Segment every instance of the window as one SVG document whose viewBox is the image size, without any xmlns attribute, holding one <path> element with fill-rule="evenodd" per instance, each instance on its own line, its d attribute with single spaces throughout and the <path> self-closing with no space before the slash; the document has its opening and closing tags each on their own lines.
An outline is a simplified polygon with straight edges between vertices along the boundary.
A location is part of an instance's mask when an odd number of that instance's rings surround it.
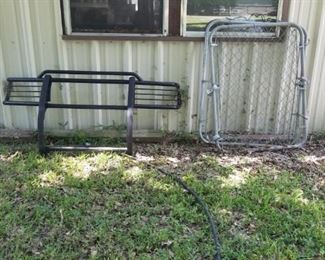
<svg viewBox="0 0 325 260">
<path fill-rule="evenodd" d="M 76 36 L 89 39 L 89 37 L 98 36 L 110 37 L 129 36 L 168 36 L 177 39 L 186 40 L 186 38 L 180 36 L 203 36 L 205 27 L 209 21 L 214 19 L 239 18 L 247 18 L 259 20 L 287 20 L 290 0 L 60 0 L 61 4 L 63 29 L 66 40 L 71 36 Z"/>
<path fill-rule="evenodd" d="M 186 17 L 184 23 L 185 35 L 189 35 L 193 36 L 198 35 L 203 35 L 204 30 L 208 22 L 215 19 L 223 20 L 228 18 L 233 19 L 237 18 L 240 19 L 248 19 L 268 21 L 274 21 L 278 19 L 281 20 L 281 17 L 283 0 L 187 0 L 185 8 L 186 10 Z"/>
<path fill-rule="evenodd" d="M 62 1 L 64 10 L 65 29 L 68 34 L 103 34 L 107 33 L 114 34 L 138 34 L 161 35 L 165 33 L 166 29 L 164 25 L 164 0 L 71 0 L 67 1 Z"/>
</svg>

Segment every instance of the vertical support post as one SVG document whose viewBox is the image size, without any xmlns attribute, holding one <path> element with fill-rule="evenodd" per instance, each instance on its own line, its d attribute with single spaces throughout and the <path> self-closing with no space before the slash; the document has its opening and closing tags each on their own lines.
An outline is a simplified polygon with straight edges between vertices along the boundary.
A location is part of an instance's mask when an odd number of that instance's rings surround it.
<svg viewBox="0 0 325 260">
<path fill-rule="evenodd" d="M 40 98 L 39 102 L 38 121 L 38 145 L 39 151 L 42 155 L 47 153 L 46 145 L 45 144 L 44 125 L 45 115 L 47 107 L 47 103 L 50 98 L 50 96 L 51 76 L 47 75 L 44 78 L 41 90 Z"/>
<path fill-rule="evenodd" d="M 127 154 L 132 155 L 133 137 L 133 112 L 135 100 L 135 84 L 136 80 L 135 77 L 130 77 L 129 82 L 128 95 L 127 114 Z"/>
<path fill-rule="evenodd" d="M 219 108 L 220 104 L 220 91 L 219 86 L 218 86 L 220 78 L 216 78 L 220 75 L 216 75 L 216 69 L 213 57 L 215 57 L 215 48 L 218 45 L 214 45 L 210 47 L 210 53 L 212 62 L 211 65 L 212 85 L 211 83 L 212 99 L 213 110 L 214 128 L 213 137 L 212 141 L 218 146 L 219 146 L 220 132 L 220 110 Z"/>
<path fill-rule="evenodd" d="M 10 81 L 8 81 L 8 83 L 5 89 L 6 93 L 6 95 L 4 101 L 9 101 L 11 93 L 13 86 L 12 82 Z"/>
</svg>

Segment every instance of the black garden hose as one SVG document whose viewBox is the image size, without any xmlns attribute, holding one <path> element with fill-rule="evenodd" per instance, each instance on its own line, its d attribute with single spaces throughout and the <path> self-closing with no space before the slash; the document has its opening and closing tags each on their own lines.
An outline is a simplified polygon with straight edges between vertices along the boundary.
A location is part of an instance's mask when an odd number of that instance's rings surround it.
<svg viewBox="0 0 325 260">
<path fill-rule="evenodd" d="M 149 168 L 153 169 L 171 178 L 194 197 L 196 203 L 199 204 L 203 211 L 206 216 L 207 220 L 209 224 L 212 237 L 214 244 L 215 249 L 214 260 L 221 260 L 221 248 L 218 233 L 215 222 L 213 216 L 204 200 L 180 178 L 174 174 L 173 174 L 154 165 L 147 162 L 141 162 L 144 163 Z M 126 155 L 127 157 L 133 159 L 131 160 L 135 160 L 135 158 L 131 156 Z"/>
</svg>

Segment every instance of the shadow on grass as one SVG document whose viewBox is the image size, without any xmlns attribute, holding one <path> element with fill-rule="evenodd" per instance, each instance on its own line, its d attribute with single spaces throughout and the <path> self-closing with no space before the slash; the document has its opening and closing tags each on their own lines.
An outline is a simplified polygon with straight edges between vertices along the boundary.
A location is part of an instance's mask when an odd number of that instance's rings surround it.
<svg viewBox="0 0 325 260">
<path fill-rule="evenodd" d="M 71 155 L 54 153 L 45 158 L 38 155 L 35 149 L 31 151 L 31 146 L 21 147 L 20 152 L 15 152 L 15 147 L 1 147 L 0 168 L 0 258 L 22 258 L 27 256 L 42 258 L 135 258 L 186 259 L 211 258 L 214 252 L 208 226 L 203 215 L 192 199 L 168 178 L 146 169 L 140 165 L 116 154 L 85 154 Z M 241 174 L 230 168 L 222 167 L 212 160 L 203 160 L 202 164 L 195 164 L 182 176 L 205 200 L 218 218 L 223 257 L 227 259 L 248 258 L 284 258 L 311 257 L 324 254 L 324 231 L 322 224 L 324 205 L 322 199 L 315 196 L 304 183 L 302 174 L 285 172 L 270 173 L 260 169 L 253 173 Z M 201 178 L 208 171 L 217 173 L 208 178 Z M 232 185 L 233 179 L 238 181 Z"/>
</svg>

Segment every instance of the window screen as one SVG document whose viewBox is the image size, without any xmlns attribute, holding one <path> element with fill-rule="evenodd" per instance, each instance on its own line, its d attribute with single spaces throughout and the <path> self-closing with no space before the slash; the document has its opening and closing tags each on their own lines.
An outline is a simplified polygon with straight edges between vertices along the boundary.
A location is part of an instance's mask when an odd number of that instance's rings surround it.
<svg viewBox="0 0 325 260">
<path fill-rule="evenodd" d="M 147 34 L 162 34 L 163 14 L 163 0 L 70 0 L 71 22 L 71 26 L 72 32 L 97 33 L 124 33 Z"/>
<path fill-rule="evenodd" d="M 187 7 L 186 30 L 189 31 L 203 31 L 205 28 L 208 22 L 217 18 L 224 19 L 228 17 L 248 18 L 258 20 L 271 21 L 276 19 L 278 15 L 279 0 L 187 0 Z"/>
</svg>

